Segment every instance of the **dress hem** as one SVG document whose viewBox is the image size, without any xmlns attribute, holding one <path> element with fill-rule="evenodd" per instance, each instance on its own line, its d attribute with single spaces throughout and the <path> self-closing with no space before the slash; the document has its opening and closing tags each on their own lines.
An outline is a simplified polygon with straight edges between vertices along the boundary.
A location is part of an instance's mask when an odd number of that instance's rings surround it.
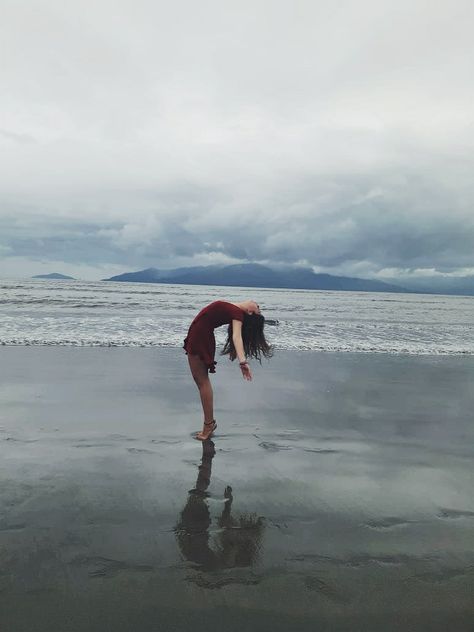
<svg viewBox="0 0 474 632">
<path fill-rule="evenodd" d="M 184 341 L 183 348 L 187 356 L 188 355 L 194 355 L 199 357 L 206 366 L 207 370 L 211 373 L 216 373 L 216 371 L 215 367 L 217 363 L 215 360 L 211 361 L 207 360 L 203 358 L 202 354 L 198 352 L 196 353 L 191 352 L 186 348 L 187 342 L 187 337 Z"/>
</svg>

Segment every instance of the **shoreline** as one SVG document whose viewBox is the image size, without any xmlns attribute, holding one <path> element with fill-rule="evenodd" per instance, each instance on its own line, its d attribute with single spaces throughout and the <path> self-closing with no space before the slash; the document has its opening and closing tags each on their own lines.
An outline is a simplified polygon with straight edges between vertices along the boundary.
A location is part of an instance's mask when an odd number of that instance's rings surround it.
<svg viewBox="0 0 474 632">
<path fill-rule="evenodd" d="M 361 350 L 352 350 L 308 349 L 301 348 L 295 349 L 285 349 L 277 349 L 275 353 L 290 353 L 317 354 L 370 355 L 418 357 L 474 357 L 474 351 L 448 351 L 428 352 L 410 351 L 406 350 L 402 351 L 394 350 L 390 351 L 378 349 Z M 26 347 L 37 348 L 63 348 L 86 349 L 128 349 L 132 350 L 151 349 L 157 350 L 160 349 L 182 349 L 182 346 L 173 343 L 167 344 L 138 344 L 132 345 L 127 342 L 123 344 L 115 343 L 108 343 L 88 344 L 56 342 L 37 342 L 15 343 L 0 342 L 0 347 L 13 348 L 22 348 Z M 220 355 L 216 352 L 216 358 Z"/>
</svg>

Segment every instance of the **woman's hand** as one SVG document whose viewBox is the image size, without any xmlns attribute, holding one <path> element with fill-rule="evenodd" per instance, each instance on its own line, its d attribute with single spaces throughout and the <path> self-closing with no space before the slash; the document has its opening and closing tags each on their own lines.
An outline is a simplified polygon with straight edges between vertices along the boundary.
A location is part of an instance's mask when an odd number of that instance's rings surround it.
<svg viewBox="0 0 474 632">
<path fill-rule="evenodd" d="M 240 363 L 240 368 L 242 372 L 242 375 L 245 380 L 251 381 L 252 379 L 252 374 L 249 366 L 247 362 L 243 362 L 245 363 Z"/>
</svg>

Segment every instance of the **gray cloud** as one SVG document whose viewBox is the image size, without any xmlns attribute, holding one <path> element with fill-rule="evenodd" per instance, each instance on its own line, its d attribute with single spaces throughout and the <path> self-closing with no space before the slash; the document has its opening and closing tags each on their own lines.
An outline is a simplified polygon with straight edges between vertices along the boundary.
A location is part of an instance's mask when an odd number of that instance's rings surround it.
<svg viewBox="0 0 474 632">
<path fill-rule="evenodd" d="M 2 129 L 0 129 L 0 137 L 9 141 L 20 143 L 33 143 L 37 142 L 35 138 L 29 134 L 21 133 L 17 133 Z"/>
<path fill-rule="evenodd" d="M 473 153 L 474 144 L 471 23 L 472 3 L 458 0 L 453 3 L 348 1 L 336 6 L 329 1 L 243 2 L 234 7 L 213 1 L 170 3 L 86 1 L 80 12 L 55 0 L 48 0 L 39 7 L 7 1 L 0 26 L 10 62 L 1 66 L 0 77 L 6 96 L 0 105 L 0 271 L 35 273 L 39 262 L 102 277 L 105 270 L 240 260 L 295 263 L 303 262 L 329 272 L 392 276 L 409 271 L 461 272 L 474 268 Z"/>
</svg>

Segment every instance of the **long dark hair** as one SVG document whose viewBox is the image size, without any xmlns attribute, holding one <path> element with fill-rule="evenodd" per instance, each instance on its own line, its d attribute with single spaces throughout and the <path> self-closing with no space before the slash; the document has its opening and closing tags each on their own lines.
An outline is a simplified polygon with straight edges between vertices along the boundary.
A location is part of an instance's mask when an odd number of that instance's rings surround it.
<svg viewBox="0 0 474 632">
<path fill-rule="evenodd" d="M 261 363 L 262 354 L 265 358 L 270 358 L 273 354 L 273 349 L 267 342 L 263 331 L 265 320 L 262 314 L 249 314 L 245 313 L 242 325 L 242 337 L 245 354 L 247 358 L 255 358 Z M 228 332 L 227 339 L 222 350 L 221 355 L 228 355 L 231 360 L 235 359 L 237 355 L 232 338 L 233 330 L 231 323 L 228 328 Z"/>
</svg>

